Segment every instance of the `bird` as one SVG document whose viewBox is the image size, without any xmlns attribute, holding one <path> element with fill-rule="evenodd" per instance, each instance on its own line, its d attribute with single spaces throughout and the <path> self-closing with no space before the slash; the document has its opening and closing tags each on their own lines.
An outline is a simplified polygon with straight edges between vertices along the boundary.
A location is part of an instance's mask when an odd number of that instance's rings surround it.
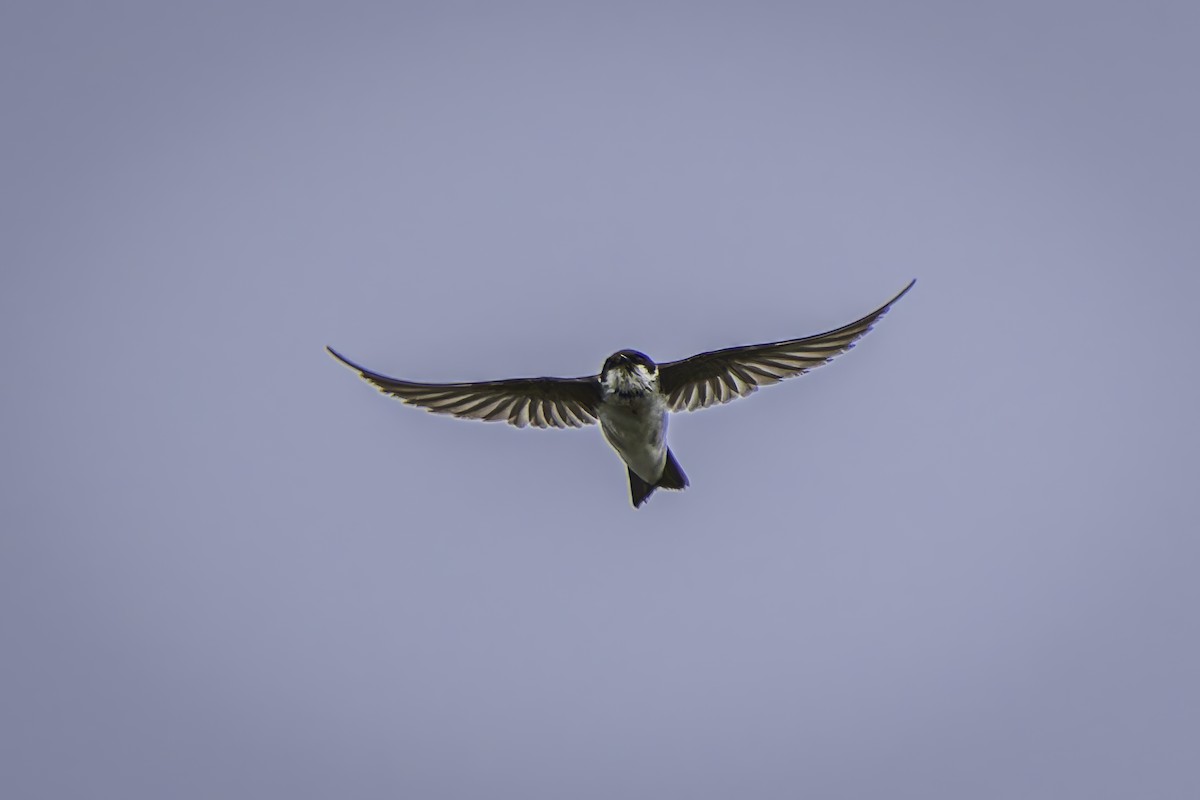
<svg viewBox="0 0 1200 800">
<path fill-rule="evenodd" d="M 573 428 L 599 423 L 604 438 L 626 465 L 632 506 L 639 509 L 657 489 L 683 490 L 690 482 L 665 440 L 670 413 L 704 409 L 749 395 L 761 387 L 809 372 L 850 349 L 917 283 L 914 279 L 889 301 L 867 315 L 840 328 L 801 338 L 713 350 L 660 365 L 633 348 L 620 350 L 608 357 L 598 375 L 569 378 L 543 377 L 460 383 L 421 383 L 389 377 L 360 366 L 328 346 L 328 353 L 380 392 L 429 411 L 469 419 L 506 422 L 516 427 Z"/>
</svg>

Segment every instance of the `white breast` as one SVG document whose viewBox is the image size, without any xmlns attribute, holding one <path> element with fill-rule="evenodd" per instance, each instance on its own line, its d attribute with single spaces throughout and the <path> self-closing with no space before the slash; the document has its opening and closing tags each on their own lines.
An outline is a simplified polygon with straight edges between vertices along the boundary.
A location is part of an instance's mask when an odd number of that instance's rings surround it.
<svg viewBox="0 0 1200 800">
<path fill-rule="evenodd" d="M 626 398 L 611 394 L 599 409 L 599 421 L 604 437 L 622 459 L 640 478 L 649 483 L 655 483 L 661 476 L 665 466 L 667 449 L 665 442 L 667 415 L 665 405 L 657 394 L 647 393 Z"/>
</svg>

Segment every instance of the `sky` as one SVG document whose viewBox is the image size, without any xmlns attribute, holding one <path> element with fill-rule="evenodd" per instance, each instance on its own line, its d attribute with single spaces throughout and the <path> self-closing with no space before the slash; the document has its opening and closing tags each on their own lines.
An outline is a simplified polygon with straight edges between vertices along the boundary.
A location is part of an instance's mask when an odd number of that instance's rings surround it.
<svg viewBox="0 0 1200 800">
<path fill-rule="evenodd" d="M 410 3 L 17 3 L 0 9 L 0 335 L 6 346 L 0 400 L 0 768 L 5 796 L 25 798 L 964 798 L 1193 798 L 1200 789 L 1200 548 L 1195 483 L 1200 216 L 1200 6 L 1192 2 Z M 721 347 L 816 334 L 867 314 L 915 277 L 919 282 L 855 349 L 826 367 L 729 405 L 671 418 L 670 443 L 692 485 L 631 509 L 625 470 L 594 428 L 547 432 L 431 415 L 380 396 L 327 356 L 326 344 L 381 373 L 430 382 L 596 373 L 609 353 L 631 346 L 662 362 Z"/>
</svg>

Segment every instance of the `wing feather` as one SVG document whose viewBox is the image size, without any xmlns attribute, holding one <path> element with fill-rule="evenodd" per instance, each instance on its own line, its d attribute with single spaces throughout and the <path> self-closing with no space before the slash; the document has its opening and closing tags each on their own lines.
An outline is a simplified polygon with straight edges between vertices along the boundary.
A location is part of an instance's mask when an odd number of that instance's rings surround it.
<svg viewBox="0 0 1200 800">
<path fill-rule="evenodd" d="M 453 415 L 457 417 L 490 421 L 505 421 L 517 427 L 581 427 L 595 423 L 597 419 L 597 407 L 601 397 L 599 383 L 596 377 L 515 379 L 472 383 L 432 384 L 399 380 L 366 369 L 345 358 L 331 348 L 327 348 L 329 353 L 381 392 L 433 412 Z"/>
<path fill-rule="evenodd" d="M 668 408 L 673 411 L 693 410 L 727 402 L 788 378 L 803 374 L 830 361 L 834 357 L 850 349 L 915 283 L 915 279 L 884 305 L 858 320 L 835 330 L 798 339 L 736 347 L 703 353 L 677 361 L 659 365 L 659 383 L 667 398 Z"/>
</svg>

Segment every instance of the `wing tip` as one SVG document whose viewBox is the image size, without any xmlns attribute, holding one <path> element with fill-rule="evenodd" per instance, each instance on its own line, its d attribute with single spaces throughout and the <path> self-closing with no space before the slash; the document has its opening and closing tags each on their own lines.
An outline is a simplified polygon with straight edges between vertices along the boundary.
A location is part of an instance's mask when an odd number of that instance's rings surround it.
<svg viewBox="0 0 1200 800">
<path fill-rule="evenodd" d="M 344 366 L 345 366 L 361 374 L 365 370 L 341 354 L 329 345 L 326 345 L 325 349 L 328 354 Z"/>
<path fill-rule="evenodd" d="M 914 287 L 918 279 L 914 278 L 897 294 L 873 312 L 859 320 L 838 330 L 844 330 L 866 322 L 866 326 L 861 332 L 846 348 L 847 351 L 852 348 L 854 343 L 873 328 L 876 323 L 890 311 L 893 306 Z"/>
<path fill-rule="evenodd" d="M 902 298 L 915 286 L 917 279 L 910 280 L 904 288 L 892 298 L 880 307 L 875 314 L 881 316 L 889 310 L 896 303 Z"/>
</svg>

